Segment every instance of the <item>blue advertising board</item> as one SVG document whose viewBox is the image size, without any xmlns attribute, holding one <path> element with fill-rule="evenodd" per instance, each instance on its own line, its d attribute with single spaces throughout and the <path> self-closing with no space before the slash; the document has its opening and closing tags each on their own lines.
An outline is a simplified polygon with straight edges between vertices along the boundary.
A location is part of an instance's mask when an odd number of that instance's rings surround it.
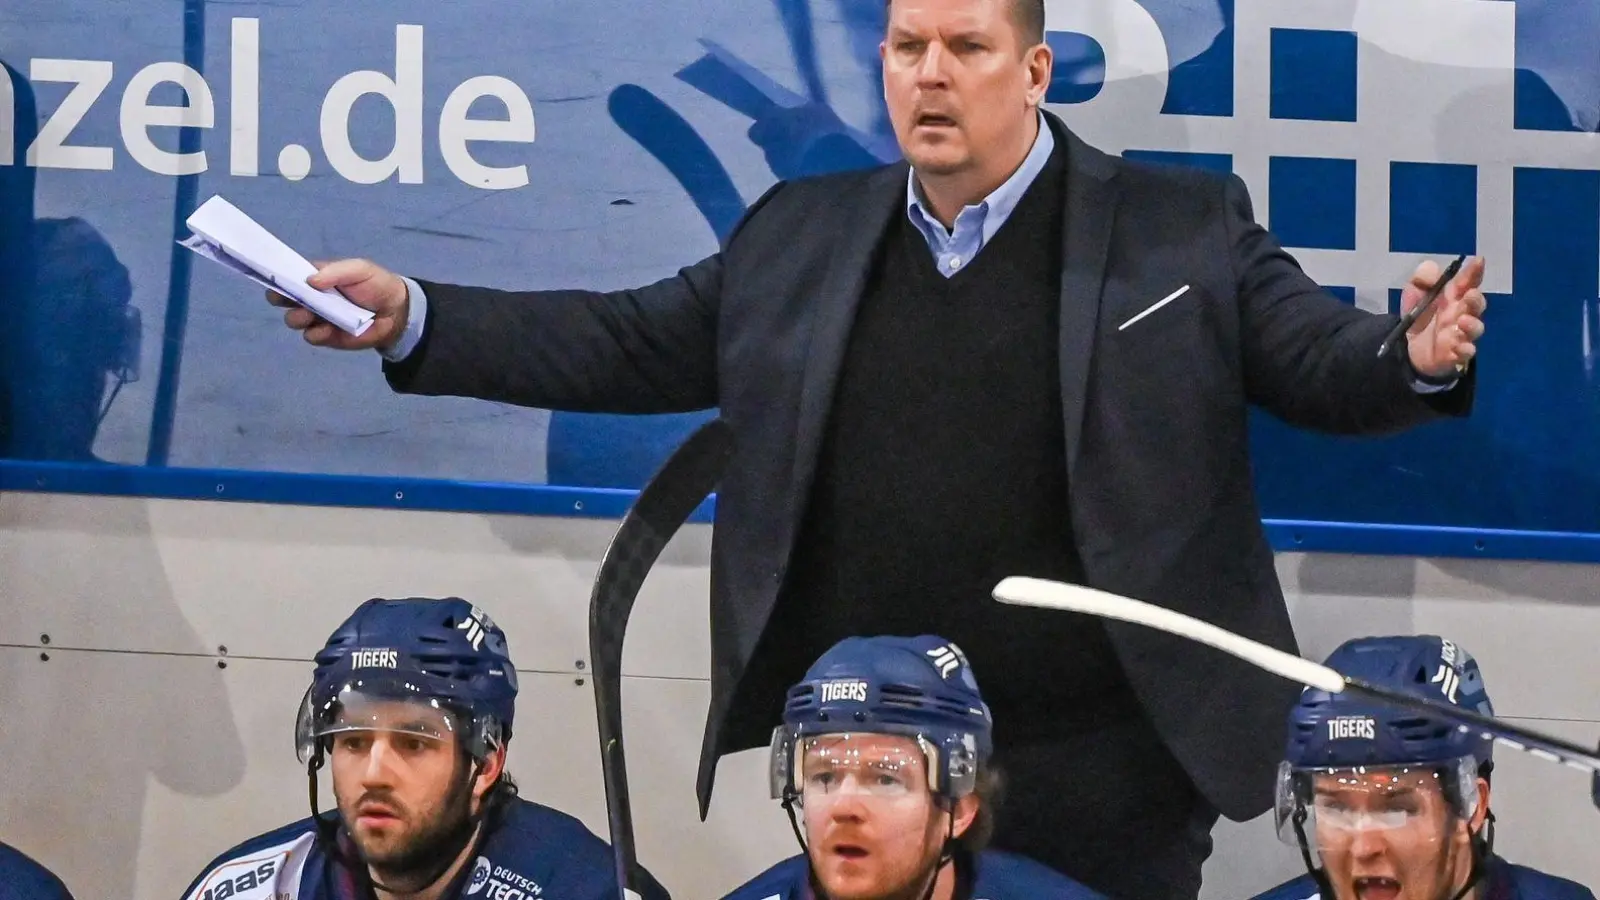
<svg viewBox="0 0 1600 900">
<path fill-rule="evenodd" d="M 177 247 L 186 215 L 220 193 L 313 260 L 360 255 L 416 277 L 516 288 L 619 288 L 651 282 L 712 252 L 748 204 L 774 181 L 897 159 L 877 74 L 883 0 L 591 0 L 573 4 L 348 0 L 337 5 L 159 0 L 0 0 L 0 331 L 0 489 L 615 516 L 665 455 L 711 412 L 642 417 L 573 414 L 389 393 L 373 354 L 318 351 L 296 340 L 250 283 Z M 1262 508 L 1280 548 L 1600 560 L 1600 372 L 1600 54 L 1571 35 L 1600 33 L 1600 0 L 1427 0 L 1307 5 L 1255 0 L 1048 0 L 1047 26 L 1057 62 L 1047 104 L 1083 137 L 1111 153 L 1237 172 L 1250 187 L 1258 213 L 1318 281 L 1349 302 L 1381 311 L 1420 259 L 1483 254 L 1490 302 L 1475 414 L 1383 440 L 1346 440 L 1300 432 L 1262 415 L 1254 423 L 1254 455 Z"/>
</svg>

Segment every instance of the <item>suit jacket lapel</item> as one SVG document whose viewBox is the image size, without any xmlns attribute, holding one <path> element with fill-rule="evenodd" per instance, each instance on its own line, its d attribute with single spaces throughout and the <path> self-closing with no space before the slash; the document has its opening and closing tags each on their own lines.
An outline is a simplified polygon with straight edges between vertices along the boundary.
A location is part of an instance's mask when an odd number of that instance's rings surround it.
<svg viewBox="0 0 1600 900">
<path fill-rule="evenodd" d="M 816 468 L 822 435 L 851 328 L 864 290 L 874 256 L 893 213 L 902 212 L 908 165 L 900 162 L 873 173 L 867 180 L 865 189 L 846 199 L 818 224 L 837 229 L 829 247 L 828 269 L 817 296 L 800 396 L 791 509 L 803 510 Z"/>
<path fill-rule="evenodd" d="M 1061 283 L 1060 344 L 1061 395 L 1064 419 L 1068 477 L 1072 478 L 1080 450 L 1091 359 L 1098 326 L 1098 317 L 1119 190 L 1114 179 L 1117 170 L 1112 159 L 1072 134 L 1047 112 L 1059 140 L 1064 139 L 1068 150 Z"/>
</svg>

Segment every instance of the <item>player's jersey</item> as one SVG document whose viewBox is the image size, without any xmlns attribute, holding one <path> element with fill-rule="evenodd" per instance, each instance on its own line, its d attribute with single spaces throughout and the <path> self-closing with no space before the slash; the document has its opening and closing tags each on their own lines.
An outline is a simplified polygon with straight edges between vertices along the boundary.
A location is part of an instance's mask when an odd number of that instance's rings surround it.
<svg viewBox="0 0 1600 900">
<path fill-rule="evenodd" d="M 493 828 L 480 841 L 473 854 L 441 896 L 443 900 L 615 900 L 619 896 L 611 847 L 573 816 L 517 797 L 509 802 Z M 312 820 L 308 818 L 240 844 L 212 862 L 184 893 L 185 900 L 369 900 L 372 896 L 364 867 L 355 872 L 326 853 Z M 645 871 L 644 900 L 670 900 L 670 895 Z"/>
<path fill-rule="evenodd" d="M 1027 858 L 999 851 L 985 851 L 972 858 L 972 877 L 961 881 L 972 884 L 969 891 L 958 890 L 955 900 L 1038 900 L 1045 897 L 1054 900 L 1106 900 L 1102 895 L 1057 872 Z M 779 863 L 729 894 L 722 900 L 813 900 L 809 886 L 810 867 L 806 855 L 797 855 Z"/>
<path fill-rule="evenodd" d="M 1486 866 L 1487 870 L 1485 878 L 1487 889 L 1480 893 L 1481 900 L 1597 900 L 1591 890 L 1575 882 L 1509 863 L 1498 857 L 1491 857 Z M 1306 875 L 1257 896 L 1254 900 L 1321 900 L 1319 888 L 1310 875 Z"/>
<path fill-rule="evenodd" d="M 72 900 L 72 896 L 60 879 L 42 865 L 20 851 L 0 842 L 0 900 Z"/>
</svg>

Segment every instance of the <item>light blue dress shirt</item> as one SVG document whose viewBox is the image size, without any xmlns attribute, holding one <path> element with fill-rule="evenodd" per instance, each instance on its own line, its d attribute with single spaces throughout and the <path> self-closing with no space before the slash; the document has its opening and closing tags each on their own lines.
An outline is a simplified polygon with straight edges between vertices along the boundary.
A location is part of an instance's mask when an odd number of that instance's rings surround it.
<svg viewBox="0 0 1600 900">
<path fill-rule="evenodd" d="M 386 350 L 380 350 L 381 356 L 392 362 L 400 362 L 410 355 L 420 341 L 427 314 L 427 297 L 420 285 L 411 277 L 401 276 L 408 289 L 409 306 L 406 326 L 400 338 L 394 346 Z"/>
<path fill-rule="evenodd" d="M 928 209 L 913 169 L 908 175 L 907 198 L 907 215 L 924 237 L 935 255 L 939 271 L 948 278 L 969 264 L 1011 215 L 1023 195 L 1045 166 L 1055 145 L 1053 134 L 1041 114 L 1038 134 L 1031 150 L 1017 170 L 1003 183 L 979 203 L 965 206 L 955 219 L 953 229 L 947 230 Z"/>
</svg>

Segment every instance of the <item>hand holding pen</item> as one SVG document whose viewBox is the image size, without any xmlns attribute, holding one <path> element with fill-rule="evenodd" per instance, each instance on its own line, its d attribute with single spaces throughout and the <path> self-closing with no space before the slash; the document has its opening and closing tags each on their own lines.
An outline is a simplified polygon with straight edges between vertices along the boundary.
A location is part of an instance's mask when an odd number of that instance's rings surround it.
<svg viewBox="0 0 1600 900">
<path fill-rule="evenodd" d="M 1427 260 L 1418 266 L 1401 295 L 1402 318 L 1380 347 L 1379 356 L 1386 354 L 1404 334 L 1413 369 L 1425 378 L 1442 379 L 1464 372 L 1476 352 L 1475 342 L 1484 334 L 1483 316 L 1487 303 L 1481 288 L 1485 264 L 1481 257 L 1460 257 L 1441 273 L 1436 263 Z"/>
</svg>

